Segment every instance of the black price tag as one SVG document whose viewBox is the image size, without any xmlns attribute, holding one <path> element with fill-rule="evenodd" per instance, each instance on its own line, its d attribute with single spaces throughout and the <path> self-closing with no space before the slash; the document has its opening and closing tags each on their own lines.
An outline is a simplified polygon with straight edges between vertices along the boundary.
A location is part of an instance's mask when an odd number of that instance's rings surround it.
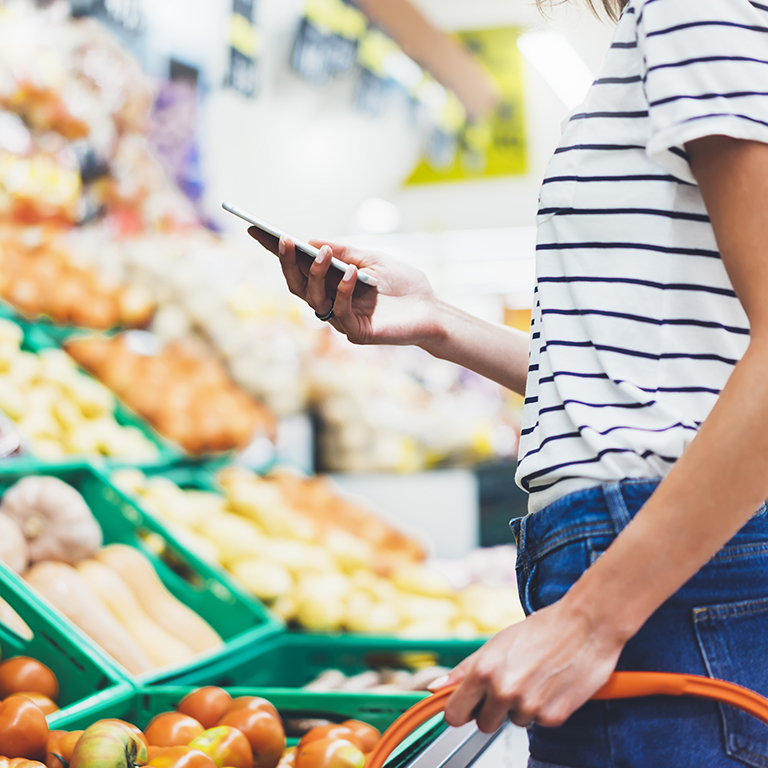
<svg viewBox="0 0 768 768">
<path fill-rule="evenodd" d="M 258 67 L 259 39 L 255 21 L 255 0 L 233 0 L 233 8 L 230 32 L 230 63 L 225 85 L 247 97 L 255 97 L 258 92 Z"/>
</svg>

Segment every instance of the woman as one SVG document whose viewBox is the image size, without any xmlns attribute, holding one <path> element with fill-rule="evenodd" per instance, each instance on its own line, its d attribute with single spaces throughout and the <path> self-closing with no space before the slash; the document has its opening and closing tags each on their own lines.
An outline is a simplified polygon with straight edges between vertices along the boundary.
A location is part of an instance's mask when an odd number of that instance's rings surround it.
<svg viewBox="0 0 768 768">
<path fill-rule="evenodd" d="M 528 619 L 501 632 L 451 673 L 448 683 L 461 683 L 445 710 L 452 726 L 475 719 L 482 730 L 492 732 L 507 719 L 530 728 L 531 766 L 768 766 L 768 729 L 736 711 L 700 700 L 655 698 L 621 702 L 586 702 L 616 668 L 697 673 L 728 679 L 768 695 L 768 470 L 768 131 L 768 5 L 764 0 L 601 0 L 609 11 L 621 12 L 612 48 L 582 107 L 570 118 L 541 188 L 536 285 L 531 343 L 515 331 L 487 324 L 439 300 L 421 272 L 383 256 L 326 243 L 306 276 L 289 241 L 281 242 L 281 262 L 289 288 L 355 343 L 415 344 L 527 395 L 517 480 L 530 494 L 530 514 L 514 526 L 519 548 L 519 587 Z M 327 273 L 331 254 L 350 264 L 337 290 Z M 354 289 L 359 267 L 377 275 L 378 291 Z"/>
</svg>

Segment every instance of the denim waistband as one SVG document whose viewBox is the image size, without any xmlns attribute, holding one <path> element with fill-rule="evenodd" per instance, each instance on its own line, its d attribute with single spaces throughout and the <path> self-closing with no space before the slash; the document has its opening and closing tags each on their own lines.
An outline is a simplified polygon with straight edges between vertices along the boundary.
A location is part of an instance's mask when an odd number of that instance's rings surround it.
<svg viewBox="0 0 768 768">
<path fill-rule="evenodd" d="M 518 548 L 517 562 L 525 572 L 531 563 L 551 551 L 572 542 L 598 536 L 617 536 L 651 496 L 660 483 L 660 479 L 627 479 L 599 485 L 566 495 L 543 509 L 510 523 Z M 756 511 L 755 516 L 767 515 L 765 503 Z"/>
<path fill-rule="evenodd" d="M 617 536 L 652 494 L 660 482 L 657 478 L 637 480 L 625 480 L 598 485 L 566 495 L 540 511 L 510 522 L 517 543 L 519 564 L 525 569 L 528 562 L 538 559 L 554 549 L 574 541 L 593 536 Z"/>
</svg>

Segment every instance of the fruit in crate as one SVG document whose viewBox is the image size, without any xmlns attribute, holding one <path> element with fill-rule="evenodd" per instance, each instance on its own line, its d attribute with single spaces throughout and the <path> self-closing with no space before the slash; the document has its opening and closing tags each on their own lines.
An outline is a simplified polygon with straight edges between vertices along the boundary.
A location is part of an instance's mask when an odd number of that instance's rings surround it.
<svg viewBox="0 0 768 768">
<path fill-rule="evenodd" d="M 31 567 L 23 569 L 22 576 L 31 587 L 75 624 L 98 645 L 133 674 L 189 661 L 198 654 L 221 647 L 222 640 L 210 625 L 171 594 L 158 576 L 150 560 L 137 549 L 123 544 L 102 545 L 102 530 L 82 496 L 75 488 L 55 477 L 28 475 L 6 490 L 0 502 L 0 516 L 17 523 Z M 18 658 L 0 664 L 0 697 L 4 691 L 41 694 L 55 700 L 50 673 L 30 659 L 26 665 Z M 25 672 L 24 683 L 12 683 L 21 673 Z M 47 676 L 49 686 L 42 685 Z"/>
<path fill-rule="evenodd" d="M 16 426 L 33 454 L 42 460 L 54 460 L 73 455 L 100 456 L 150 462 L 157 457 L 158 449 L 137 427 L 119 425 L 114 415 L 115 399 L 106 387 L 80 371 L 74 361 L 59 349 L 43 349 L 38 354 L 22 349 L 24 335 L 20 325 L 0 318 L 0 408 Z"/>
<path fill-rule="evenodd" d="M 394 634 L 411 638 L 470 638 L 493 633 L 523 618 L 516 587 L 507 582 L 494 585 L 469 580 L 456 587 L 438 568 L 424 561 L 425 553 L 421 545 L 381 520 L 372 512 L 337 495 L 322 478 L 302 478 L 280 472 L 263 478 L 244 468 L 230 467 L 220 472 L 221 493 L 183 490 L 164 477 L 147 477 L 137 470 L 120 470 L 113 473 L 113 482 L 128 492 L 140 496 L 147 508 L 165 519 L 181 540 L 203 557 L 213 557 L 239 581 L 289 623 L 310 630 Z M 514 573 L 514 550 L 507 548 L 494 557 L 511 561 L 506 570 Z"/>
<path fill-rule="evenodd" d="M 48 316 L 56 323 L 67 324 L 96 329 L 107 329 L 114 326 L 139 327 L 149 323 L 154 312 L 154 301 L 147 289 L 136 285 L 122 285 L 106 279 L 94 267 L 77 265 L 63 247 L 58 245 L 53 235 L 44 230 L 26 232 L 17 228 L 4 228 L 3 233 L 3 248 L 0 254 L 0 296 L 26 316 L 35 317 L 42 315 Z"/>
<path fill-rule="evenodd" d="M 258 431 L 274 438 L 277 420 L 270 411 L 247 395 L 232 381 L 223 365 L 200 343 L 191 338 L 157 346 L 157 339 L 147 334 L 126 333 L 111 337 L 97 336 L 71 339 L 66 345 L 67 351 L 129 406 L 146 419 L 162 434 L 192 454 L 232 450 L 246 447 Z"/>
<path fill-rule="evenodd" d="M 0 756 L 0 768 L 60 768 L 68 765 L 77 768 L 137 768 L 145 765 L 157 768 L 274 768 L 291 764 L 302 749 L 315 742 L 322 746 L 328 741 L 342 741 L 345 748 L 329 750 L 312 747 L 312 753 L 342 754 L 346 762 L 316 763 L 305 760 L 305 766 L 358 768 L 363 752 L 369 752 L 381 737 L 377 729 L 363 722 L 350 720 L 341 725 L 315 726 L 316 720 L 286 721 L 301 739 L 297 747 L 286 748 L 285 729 L 281 716 L 270 702 L 254 696 L 241 697 L 233 700 L 225 690 L 210 688 L 191 691 L 179 704 L 179 708 L 190 701 L 198 702 L 204 720 L 211 720 L 222 701 L 228 701 L 230 709 L 223 713 L 222 719 L 237 717 L 243 728 L 220 724 L 203 731 L 200 723 L 176 711 L 161 712 L 152 719 L 143 733 L 135 724 L 117 719 L 103 719 L 87 724 L 86 730 L 50 731 L 42 714 L 30 703 L 13 696 L 0 705 L 0 720 L 11 711 L 20 715 L 19 721 L 8 725 L 0 735 L 1 754 L 14 756 L 15 762 Z M 215 703 L 211 710 L 203 712 L 202 702 Z M 161 746 L 157 742 L 184 741 L 170 746 Z M 167 725 L 182 722 L 185 727 L 181 730 Z M 190 732 L 187 721 L 196 727 Z M 29 762 L 43 759 L 46 763 Z M 168 738 L 172 730 L 175 738 Z"/>
<path fill-rule="evenodd" d="M 147 764 L 147 746 L 129 726 L 115 721 L 100 721 L 87 728 L 77 742 L 69 764 L 70 768 L 94 768 L 94 766 L 117 766 L 121 768 L 131 768 Z"/>
</svg>

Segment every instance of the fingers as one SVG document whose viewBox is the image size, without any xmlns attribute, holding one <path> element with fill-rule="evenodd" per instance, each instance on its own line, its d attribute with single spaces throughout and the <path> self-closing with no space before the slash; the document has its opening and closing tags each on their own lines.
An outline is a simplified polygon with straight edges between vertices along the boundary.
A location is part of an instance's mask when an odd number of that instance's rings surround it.
<svg viewBox="0 0 768 768">
<path fill-rule="evenodd" d="M 456 685 L 464 679 L 472 666 L 475 654 L 472 654 L 461 662 L 451 670 L 449 674 L 440 677 L 436 679 L 428 686 L 428 690 L 434 692 L 449 685 Z"/>
<path fill-rule="evenodd" d="M 300 268 L 296 258 L 296 251 L 293 243 L 290 238 L 286 237 L 280 239 L 278 247 L 278 253 L 282 270 L 289 289 L 293 294 L 303 299 L 307 298 L 308 279 Z"/>
<path fill-rule="evenodd" d="M 468 673 L 452 696 L 448 700 L 445 707 L 445 719 L 448 724 L 454 727 L 458 727 L 467 723 L 475 718 L 475 714 L 485 701 L 486 689 L 489 683 L 489 677 L 477 669 L 476 664 Z"/>
<path fill-rule="evenodd" d="M 340 282 L 337 286 L 335 300 L 333 305 L 336 318 L 342 326 L 347 322 L 351 320 L 353 312 L 352 305 L 352 299 L 356 281 L 357 273 L 357 269 L 354 265 L 349 264 Z"/>
<path fill-rule="evenodd" d="M 309 277 L 307 283 L 306 301 L 318 314 L 323 315 L 333 308 L 338 317 L 334 303 L 334 299 L 328 295 L 326 283 L 326 276 L 331 263 L 332 250 L 327 246 L 323 246 L 320 250 L 318 255 L 311 265 Z"/>
</svg>

